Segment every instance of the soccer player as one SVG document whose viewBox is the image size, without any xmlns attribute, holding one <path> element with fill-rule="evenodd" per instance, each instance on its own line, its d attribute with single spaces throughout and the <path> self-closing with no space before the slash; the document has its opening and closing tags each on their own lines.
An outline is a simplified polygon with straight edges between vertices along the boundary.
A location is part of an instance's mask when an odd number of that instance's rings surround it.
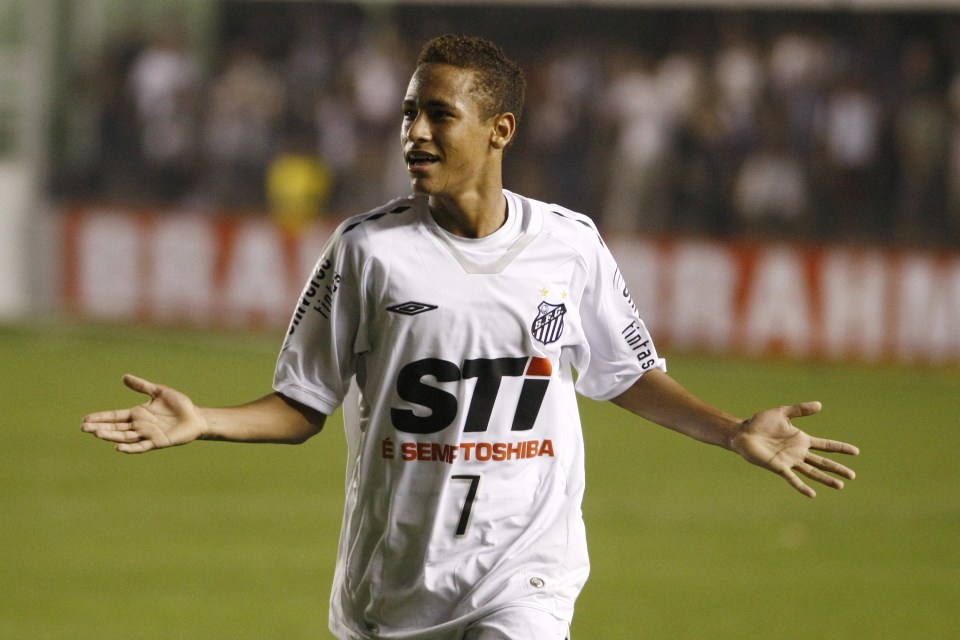
<svg viewBox="0 0 960 640">
<path fill-rule="evenodd" d="M 477 37 L 443 36 L 424 45 L 402 104 L 401 140 L 414 194 L 345 221 L 328 241 L 297 305 L 275 369 L 274 392 L 240 407 L 200 408 L 178 390 L 128 375 L 124 384 L 151 397 L 141 406 L 85 416 L 82 428 L 130 454 L 202 440 L 299 443 L 321 431 L 326 417 L 343 403 L 349 453 L 346 507 L 331 598 L 330 629 L 340 639 L 561 640 L 568 637 L 575 601 L 589 571 L 581 504 L 584 486 L 584 451 L 575 393 L 616 403 L 642 417 L 697 439 L 732 450 L 748 461 L 779 474 L 804 496 L 816 495 L 800 476 L 839 490 L 854 472 L 814 451 L 857 454 L 854 445 L 809 436 L 790 422 L 821 409 L 815 401 L 770 409 L 743 420 L 695 398 L 668 375 L 610 253 L 589 217 L 504 190 L 501 161 L 517 130 L 524 98 L 523 72 L 494 45 Z M 347 396 L 353 380 L 358 393 Z"/>
</svg>

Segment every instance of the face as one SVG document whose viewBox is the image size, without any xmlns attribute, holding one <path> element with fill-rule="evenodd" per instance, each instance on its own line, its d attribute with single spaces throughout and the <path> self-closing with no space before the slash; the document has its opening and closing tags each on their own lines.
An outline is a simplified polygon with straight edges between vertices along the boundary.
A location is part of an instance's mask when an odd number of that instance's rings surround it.
<svg viewBox="0 0 960 640">
<path fill-rule="evenodd" d="M 414 191 L 428 195 L 456 197 L 474 191 L 480 191 L 494 178 L 499 185 L 500 173 L 500 158 L 497 147 L 496 117 L 484 119 L 473 92 L 474 71 L 443 64 L 428 64 L 419 67 L 410 81 L 402 107 L 403 114 L 402 137 L 404 155 Z"/>
</svg>

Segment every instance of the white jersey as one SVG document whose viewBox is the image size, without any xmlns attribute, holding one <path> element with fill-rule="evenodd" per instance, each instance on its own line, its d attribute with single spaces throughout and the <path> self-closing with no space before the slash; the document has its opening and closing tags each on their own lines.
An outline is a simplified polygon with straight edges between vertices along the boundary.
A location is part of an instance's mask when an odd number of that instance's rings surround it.
<svg viewBox="0 0 960 640">
<path fill-rule="evenodd" d="M 344 401 L 352 377 L 360 391 L 358 407 L 344 406 L 349 453 L 346 504 L 331 604 L 330 626 L 337 638 L 423 638 L 458 627 L 492 610 L 514 603 L 543 609 L 569 621 L 589 568 L 581 507 L 584 484 L 584 451 L 575 390 L 591 398 L 609 399 L 623 392 L 649 368 L 663 367 L 614 261 L 589 217 L 507 192 L 508 220 L 496 233 L 475 241 L 452 236 L 435 223 L 423 195 L 401 199 L 343 223 L 327 244 L 298 305 L 278 362 L 274 384 L 277 392 L 329 415 Z"/>
</svg>

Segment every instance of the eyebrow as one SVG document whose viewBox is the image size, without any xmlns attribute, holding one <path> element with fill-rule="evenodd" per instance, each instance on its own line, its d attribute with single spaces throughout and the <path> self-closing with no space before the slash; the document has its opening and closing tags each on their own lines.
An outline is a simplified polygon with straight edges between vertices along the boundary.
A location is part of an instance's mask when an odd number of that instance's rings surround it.
<svg viewBox="0 0 960 640">
<path fill-rule="evenodd" d="M 454 104 L 441 99 L 433 99 L 424 103 L 421 108 L 440 108 L 452 110 L 459 110 L 459 108 Z M 407 98 L 402 101 L 402 106 L 416 106 L 417 103 L 415 99 L 411 98 Z"/>
</svg>

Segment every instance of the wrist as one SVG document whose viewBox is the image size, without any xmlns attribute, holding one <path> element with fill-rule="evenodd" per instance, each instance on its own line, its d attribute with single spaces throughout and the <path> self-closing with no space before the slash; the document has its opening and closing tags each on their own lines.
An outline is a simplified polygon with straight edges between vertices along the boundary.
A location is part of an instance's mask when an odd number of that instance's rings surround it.
<svg viewBox="0 0 960 640">
<path fill-rule="evenodd" d="M 740 453 L 740 440 L 745 430 L 746 424 L 749 421 L 731 417 L 724 430 L 724 434 L 722 446 L 731 452 Z"/>
<path fill-rule="evenodd" d="M 212 426 L 213 420 L 211 421 L 210 410 L 201 408 L 197 408 L 197 416 L 198 434 L 196 438 L 198 440 L 214 440 L 218 439 Z"/>
</svg>

